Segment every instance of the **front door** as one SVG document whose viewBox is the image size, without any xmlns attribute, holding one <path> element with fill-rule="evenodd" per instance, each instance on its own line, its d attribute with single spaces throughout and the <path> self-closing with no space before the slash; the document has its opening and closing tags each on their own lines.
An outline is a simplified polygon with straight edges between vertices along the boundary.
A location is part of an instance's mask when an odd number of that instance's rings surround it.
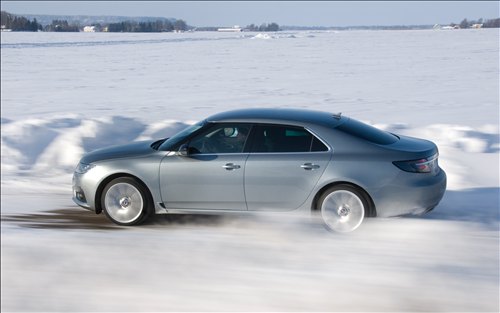
<svg viewBox="0 0 500 313">
<path fill-rule="evenodd" d="M 169 209 L 220 210 L 246 210 L 244 187 L 244 176 L 245 164 L 249 153 L 242 153 L 251 127 L 249 124 L 241 124 L 229 123 L 227 124 L 213 124 L 196 136 L 185 143 L 187 147 L 187 155 L 171 154 L 163 158 L 160 167 L 160 185 L 163 203 Z"/>
</svg>

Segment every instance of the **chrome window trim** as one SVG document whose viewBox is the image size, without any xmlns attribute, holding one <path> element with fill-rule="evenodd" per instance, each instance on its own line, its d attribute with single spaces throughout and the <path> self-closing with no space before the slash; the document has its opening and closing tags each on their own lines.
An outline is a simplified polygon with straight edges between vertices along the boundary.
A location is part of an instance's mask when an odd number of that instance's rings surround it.
<svg viewBox="0 0 500 313">
<path fill-rule="evenodd" d="M 220 155 L 229 155 L 238 156 L 242 156 L 250 154 L 250 152 L 240 152 L 236 153 L 204 153 L 190 154 L 184 157 L 199 156 Z M 177 151 L 171 151 L 165 156 L 179 156 L 179 154 L 177 154 Z"/>
<path fill-rule="evenodd" d="M 236 156 L 241 155 L 255 155 L 264 154 L 262 155 L 278 154 L 282 155 L 283 154 L 295 154 L 293 155 L 300 154 L 313 154 L 330 153 L 334 150 L 329 150 L 327 151 L 318 151 L 310 152 L 312 151 L 306 152 L 257 152 L 237 153 L 223 153 L 215 154 L 217 153 L 203 154 L 192 154 L 187 156 L 187 157 L 196 156 L 204 156 L 215 155 L 219 156 L 232 155 Z M 176 155 L 174 151 L 174 154 L 166 155 L 168 156 L 172 155 Z"/>
<path fill-rule="evenodd" d="M 311 130 L 307 127 L 302 127 L 309 132 L 321 142 L 326 146 L 328 150 L 326 151 L 315 151 L 318 152 L 327 152 L 333 151 L 333 148 L 324 140 L 313 131 Z"/>
<path fill-rule="evenodd" d="M 312 151 L 306 152 L 251 152 L 248 154 L 255 155 L 279 155 L 290 154 L 294 155 L 301 154 L 321 154 L 321 153 L 325 154 L 333 152 L 330 150 L 326 151 L 318 151 L 310 152 Z"/>
<path fill-rule="evenodd" d="M 208 156 L 212 155 L 221 156 L 231 155 L 235 156 L 254 155 L 264 155 L 277 154 L 281 155 L 286 154 L 295 154 L 293 155 L 300 154 L 325 154 L 333 152 L 333 149 L 325 151 L 319 151 L 297 152 L 257 152 L 235 153 L 224 153 L 196 154 L 191 154 L 185 157 L 198 156 Z M 179 156 L 176 151 L 171 151 L 165 156 Z"/>
</svg>

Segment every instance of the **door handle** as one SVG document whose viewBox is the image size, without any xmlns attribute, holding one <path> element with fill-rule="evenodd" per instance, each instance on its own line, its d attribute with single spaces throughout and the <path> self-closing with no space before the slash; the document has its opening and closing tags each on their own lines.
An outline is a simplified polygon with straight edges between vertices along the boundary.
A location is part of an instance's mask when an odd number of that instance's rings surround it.
<svg viewBox="0 0 500 313">
<path fill-rule="evenodd" d="M 228 163 L 224 165 L 221 167 L 227 170 L 233 170 L 238 169 L 242 166 L 232 163 Z"/>
<path fill-rule="evenodd" d="M 320 166 L 316 164 L 310 163 L 305 163 L 300 166 L 300 167 L 304 169 L 305 170 L 312 170 L 320 168 Z"/>
</svg>

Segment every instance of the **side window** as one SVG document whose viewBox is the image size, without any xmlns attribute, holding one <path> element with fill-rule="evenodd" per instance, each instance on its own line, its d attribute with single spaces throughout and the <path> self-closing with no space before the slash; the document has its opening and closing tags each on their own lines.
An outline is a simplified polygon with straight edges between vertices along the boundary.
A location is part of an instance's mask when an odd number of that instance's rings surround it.
<svg viewBox="0 0 500 313">
<path fill-rule="evenodd" d="M 242 153 L 251 127 L 251 124 L 227 123 L 222 124 L 215 124 L 193 138 L 191 140 L 188 144 L 189 154 L 209 154 L 232 153 Z"/>
<path fill-rule="evenodd" d="M 311 148 L 311 151 L 314 152 L 328 151 L 328 147 L 324 144 L 318 139 L 315 137 L 314 136 Z"/>
<path fill-rule="evenodd" d="M 292 126 L 268 125 L 258 125 L 255 130 L 254 142 L 251 151 L 254 152 L 299 152 L 322 151 L 327 151 L 328 149 L 325 145 L 304 128 Z"/>
</svg>

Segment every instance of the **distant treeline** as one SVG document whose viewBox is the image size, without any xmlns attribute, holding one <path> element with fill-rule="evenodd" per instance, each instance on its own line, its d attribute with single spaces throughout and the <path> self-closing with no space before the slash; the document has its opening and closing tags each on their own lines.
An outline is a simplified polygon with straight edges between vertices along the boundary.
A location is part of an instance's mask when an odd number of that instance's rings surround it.
<svg viewBox="0 0 500 313">
<path fill-rule="evenodd" d="M 64 20 L 53 20 L 51 24 L 45 26 L 43 30 L 45 31 L 62 32 L 78 32 L 80 31 L 80 27 L 78 25 L 74 24 L 69 24 L 68 21 Z"/>
<path fill-rule="evenodd" d="M 336 27 L 314 26 L 288 26 L 286 25 L 281 27 L 282 30 L 408 30 L 431 29 L 435 26 L 432 25 L 401 25 L 379 26 L 350 26 Z M 473 25 L 481 25 L 480 29 L 481 28 L 500 28 L 500 18 L 484 20 L 485 19 L 481 18 L 477 20 L 470 20 L 464 19 L 458 24 L 454 23 L 450 23 L 449 26 L 450 26 L 462 29 L 473 28 Z"/>
<path fill-rule="evenodd" d="M 471 28 L 473 25 L 478 24 L 482 24 L 482 28 L 500 28 L 500 18 L 485 20 L 482 18 L 476 21 L 473 20 L 469 21 L 465 18 L 459 24 L 451 23 L 450 26 L 458 26 L 463 29 L 467 28 Z"/>
<path fill-rule="evenodd" d="M 254 25 L 256 24 L 251 24 L 247 26 L 246 26 L 245 30 L 252 31 L 266 32 L 270 32 L 279 31 L 280 29 L 279 25 L 276 23 L 272 23 L 268 24 L 264 23 L 259 26 Z"/>
<path fill-rule="evenodd" d="M 81 25 L 77 22 L 70 23 L 65 19 L 54 19 L 50 24 L 44 25 L 40 24 L 35 17 L 32 21 L 25 17 L 12 14 L 2 10 L 0 24 L 2 30 L 23 31 L 75 32 L 84 31 L 109 32 L 161 32 L 184 31 L 192 29 L 186 22 L 180 19 L 162 19 L 147 21 L 137 21 L 129 20 L 118 22 L 91 23 L 86 25 Z M 270 32 L 282 30 L 350 30 L 348 29 L 387 30 L 424 29 L 429 29 L 433 27 L 432 25 L 404 25 L 382 26 L 361 26 L 339 27 L 325 27 L 315 26 L 311 27 L 291 26 L 285 26 L 281 27 L 276 23 L 264 23 L 259 26 L 251 24 L 242 29 L 243 31 Z M 459 24 L 451 23 L 450 26 L 463 29 L 472 28 L 500 28 L 500 18 L 491 19 L 485 20 L 481 18 L 478 20 L 470 20 L 464 19 Z M 217 31 L 219 27 L 196 27 L 196 31 Z"/>
<path fill-rule="evenodd" d="M 184 31 L 188 30 L 188 26 L 185 21 L 181 20 L 177 20 L 173 23 L 167 20 L 165 21 L 158 20 L 153 22 L 138 22 L 129 21 L 117 23 L 112 23 L 104 28 L 100 25 L 96 25 L 101 29 L 97 31 L 100 31 L 104 30 L 110 32 L 163 32 L 180 31 Z"/>
<path fill-rule="evenodd" d="M 36 18 L 32 21 L 31 21 L 24 17 L 15 16 L 4 11 L 0 11 L 0 23 L 2 29 L 10 29 L 13 31 L 34 31 L 43 30 L 42 25 L 37 22 Z"/>
<path fill-rule="evenodd" d="M 246 27 L 241 28 L 242 31 L 269 32 L 279 31 L 282 30 L 278 24 L 273 22 L 268 24 L 264 23 L 259 26 L 257 26 L 254 24 L 247 25 Z M 196 27 L 195 30 L 198 31 L 216 31 L 220 28 L 224 28 L 225 27 L 217 26 L 205 26 L 203 27 Z"/>
<path fill-rule="evenodd" d="M 179 19 L 172 23 L 168 20 L 159 20 L 151 22 L 143 22 L 127 21 L 116 23 L 102 24 L 98 23 L 94 23 L 90 25 L 81 25 L 74 23 L 70 24 L 67 20 L 54 20 L 49 24 L 44 26 L 38 23 L 36 18 L 32 21 L 28 20 L 27 18 L 11 14 L 5 11 L 1 11 L 1 18 L 0 23 L 2 29 L 9 29 L 13 31 L 37 31 L 60 32 L 78 32 L 84 30 L 84 26 L 91 26 L 93 31 L 102 32 L 160 32 L 183 31 L 188 30 L 189 27 L 185 21 Z"/>
</svg>

